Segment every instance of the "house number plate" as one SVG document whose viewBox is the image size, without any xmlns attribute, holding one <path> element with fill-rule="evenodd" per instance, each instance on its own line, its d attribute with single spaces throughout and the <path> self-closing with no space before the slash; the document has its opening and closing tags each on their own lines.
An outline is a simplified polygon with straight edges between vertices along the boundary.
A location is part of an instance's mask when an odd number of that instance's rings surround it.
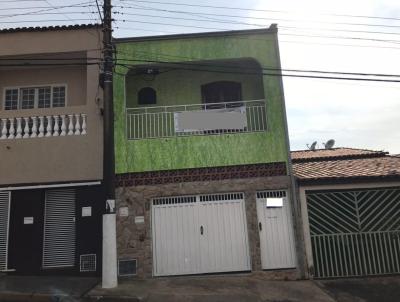
<svg viewBox="0 0 400 302">
<path fill-rule="evenodd" d="M 34 217 L 24 217 L 24 224 L 33 224 L 34 222 Z"/>
</svg>

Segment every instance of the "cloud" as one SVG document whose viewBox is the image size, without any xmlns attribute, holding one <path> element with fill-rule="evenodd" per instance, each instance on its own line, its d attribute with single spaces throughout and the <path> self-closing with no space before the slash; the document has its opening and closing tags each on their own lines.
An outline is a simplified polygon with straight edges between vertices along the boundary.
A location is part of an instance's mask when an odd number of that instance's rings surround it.
<svg viewBox="0 0 400 302">
<path fill-rule="evenodd" d="M 400 83 L 385 83 L 284 78 L 284 85 L 291 143 L 292 149 L 303 149 L 314 140 L 322 142 L 334 137 L 338 145 L 345 146 L 387 150 L 393 153 L 400 153 Z M 396 29 L 369 26 L 317 23 L 291 22 L 281 21 L 277 27 L 296 26 L 296 30 L 279 30 L 281 61 L 283 68 L 294 69 L 310 69 L 336 71 L 399 74 L 400 62 L 397 58 L 400 54 L 400 49 L 378 48 L 382 47 L 400 47 L 396 44 L 348 39 L 339 39 L 300 37 L 291 36 L 286 34 L 301 34 L 326 35 L 346 37 L 357 37 L 373 39 L 398 39 L 398 36 L 378 34 L 317 31 L 322 28 L 355 30 L 360 31 L 383 31 L 392 32 Z M 255 8 L 297 11 L 297 14 L 284 14 L 262 13 L 266 17 L 270 16 L 289 19 L 307 19 L 311 21 L 374 24 L 392 24 L 392 21 L 376 19 L 335 17 L 320 15 L 320 13 L 382 16 L 391 16 L 393 11 L 399 10 L 397 0 L 359 0 L 349 1 L 345 0 L 329 1 L 308 0 L 304 1 L 283 0 L 281 1 L 258 1 Z M 329 44 L 348 44 L 374 47 L 352 47 Z M 300 29 L 303 27 L 314 27 L 314 31 Z M 249 16 L 260 16 L 260 13 L 252 12 Z M 290 41 L 299 43 L 289 43 L 284 41 Z"/>
</svg>

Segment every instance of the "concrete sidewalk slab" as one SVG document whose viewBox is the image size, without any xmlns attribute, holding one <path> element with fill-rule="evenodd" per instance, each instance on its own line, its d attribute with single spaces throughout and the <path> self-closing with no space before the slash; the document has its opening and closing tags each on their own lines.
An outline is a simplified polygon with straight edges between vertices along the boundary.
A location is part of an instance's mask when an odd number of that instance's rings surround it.
<svg viewBox="0 0 400 302">
<path fill-rule="evenodd" d="M 305 301 L 322 302 L 333 302 L 333 299 L 311 281 L 268 281 L 257 275 L 236 275 L 234 276 L 213 276 L 195 277 L 191 276 L 166 278 L 157 278 L 145 280 L 137 280 L 133 279 L 120 281 L 118 288 L 105 290 L 98 286 L 89 292 L 87 296 L 92 301 L 105 301 L 109 299 L 113 301 L 119 297 L 130 298 L 134 301 L 159 302 L 205 302 L 223 302 L 227 301 L 232 302 L 301 302 Z"/>
<path fill-rule="evenodd" d="M 41 276 L 4 276 L 0 278 L 0 301 L 41 301 L 53 301 L 51 302 L 60 301 L 66 302 L 73 301 L 77 301 L 100 282 L 98 278 L 76 277 Z"/>
</svg>

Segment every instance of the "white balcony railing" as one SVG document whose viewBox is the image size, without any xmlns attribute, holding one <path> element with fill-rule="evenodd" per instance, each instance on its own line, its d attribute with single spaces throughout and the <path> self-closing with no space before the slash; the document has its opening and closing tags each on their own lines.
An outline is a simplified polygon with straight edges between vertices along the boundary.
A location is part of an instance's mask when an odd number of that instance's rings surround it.
<svg viewBox="0 0 400 302">
<path fill-rule="evenodd" d="M 266 113 L 265 100 L 255 100 L 251 101 L 229 102 L 222 103 L 204 104 L 181 105 L 150 107 L 126 108 L 126 127 L 128 139 L 144 139 L 183 136 L 196 135 L 230 134 L 236 133 L 259 132 L 267 130 L 267 117 Z"/>
<path fill-rule="evenodd" d="M 77 135 L 87 135 L 87 118 L 86 114 L 63 114 L 61 115 L 29 116 L 23 117 L 14 117 L 0 118 L 0 140 L 9 139 L 25 139 L 32 138 L 51 137 Z"/>
</svg>

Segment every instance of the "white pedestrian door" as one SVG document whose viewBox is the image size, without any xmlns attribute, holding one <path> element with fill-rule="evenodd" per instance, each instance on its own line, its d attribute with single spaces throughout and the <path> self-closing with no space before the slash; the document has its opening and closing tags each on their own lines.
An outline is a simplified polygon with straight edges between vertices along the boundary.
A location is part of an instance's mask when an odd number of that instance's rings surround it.
<svg viewBox="0 0 400 302">
<path fill-rule="evenodd" d="M 10 202 L 11 192 L 0 191 L 0 272 L 6 270 L 7 270 L 8 247 L 9 220 L 9 216 Z"/>
<path fill-rule="evenodd" d="M 273 269 L 294 268 L 296 265 L 295 248 L 294 241 L 292 217 L 286 191 L 264 191 L 262 192 L 257 192 L 257 204 L 258 224 L 260 237 L 261 255 L 262 269 Z"/>
<path fill-rule="evenodd" d="M 250 271 L 250 262 L 244 201 L 242 193 L 233 193 L 231 194 L 217 194 L 179 197 L 159 198 L 153 200 L 152 213 L 153 249 L 153 270 L 155 276 L 196 274 L 241 271 Z"/>
</svg>

